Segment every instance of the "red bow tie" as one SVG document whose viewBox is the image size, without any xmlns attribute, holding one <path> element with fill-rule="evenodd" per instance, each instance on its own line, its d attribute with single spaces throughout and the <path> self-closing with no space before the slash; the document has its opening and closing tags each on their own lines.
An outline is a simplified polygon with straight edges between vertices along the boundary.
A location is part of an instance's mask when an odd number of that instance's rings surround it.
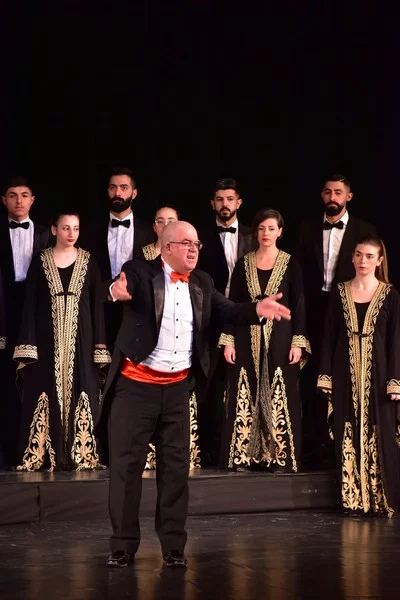
<svg viewBox="0 0 400 600">
<path fill-rule="evenodd" d="M 172 271 L 170 275 L 172 282 L 175 283 L 178 281 L 184 282 L 188 283 L 189 279 L 190 273 L 180 273 L 173 271 Z"/>
</svg>

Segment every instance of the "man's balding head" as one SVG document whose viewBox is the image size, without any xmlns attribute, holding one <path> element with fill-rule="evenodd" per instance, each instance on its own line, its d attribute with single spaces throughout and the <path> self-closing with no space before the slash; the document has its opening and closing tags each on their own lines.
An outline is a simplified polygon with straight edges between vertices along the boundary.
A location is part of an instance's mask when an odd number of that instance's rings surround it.
<svg viewBox="0 0 400 600">
<path fill-rule="evenodd" d="M 191 272 L 196 266 L 198 259 L 199 250 L 197 246 L 199 242 L 196 229 L 189 223 L 184 221 L 169 222 L 165 227 L 161 237 L 161 255 L 165 261 L 172 269 L 180 273 Z"/>
</svg>

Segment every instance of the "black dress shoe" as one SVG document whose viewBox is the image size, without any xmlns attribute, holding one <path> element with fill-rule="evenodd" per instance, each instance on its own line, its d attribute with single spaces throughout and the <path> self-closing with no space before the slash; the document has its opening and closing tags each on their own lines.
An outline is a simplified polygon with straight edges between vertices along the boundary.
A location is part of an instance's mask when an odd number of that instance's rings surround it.
<svg viewBox="0 0 400 600">
<path fill-rule="evenodd" d="M 187 561 L 182 551 L 175 550 L 171 550 L 163 554 L 163 567 L 171 567 L 186 568 L 187 564 Z"/>
<path fill-rule="evenodd" d="M 134 554 L 128 553 L 124 551 L 116 551 L 111 553 L 106 562 L 106 566 L 110 568 L 122 568 L 126 567 L 134 562 Z"/>
</svg>

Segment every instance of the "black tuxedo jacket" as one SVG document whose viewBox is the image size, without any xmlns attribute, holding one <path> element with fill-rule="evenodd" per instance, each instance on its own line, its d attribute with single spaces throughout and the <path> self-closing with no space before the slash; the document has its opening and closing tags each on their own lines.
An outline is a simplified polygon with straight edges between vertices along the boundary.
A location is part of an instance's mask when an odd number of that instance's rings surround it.
<svg viewBox="0 0 400 600">
<path fill-rule="evenodd" d="M 109 216 L 108 215 L 102 221 L 85 226 L 83 224 L 79 242 L 79 245 L 93 254 L 99 267 L 102 279 L 104 281 L 111 279 L 111 266 L 108 245 L 108 234 Z M 139 257 L 141 248 L 146 245 L 155 241 L 155 235 L 151 225 L 134 216 L 134 226 L 131 230 L 132 234 L 133 254 L 133 258 Z"/>
<path fill-rule="evenodd" d="M 213 278 L 216 289 L 223 294 L 226 288 L 229 276 L 229 271 L 223 247 L 220 236 L 214 221 L 208 228 L 199 229 L 199 238 L 203 245 L 199 258 L 199 268 L 208 273 Z M 237 259 L 254 249 L 256 245 L 251 232 L 250 228 L 239 223 L 238 240 L 238 254 Z"/>
<path fill-rule="evenodd" d="M 156 348 L 163 313 L 165 293 L 164 273 L 161 263 L 161 257 L 151 261 L 136 260 L 128 261 L 122 269 L 126 274 L 129 292 L 133 299 L 124 303 L 123 320 L 116 340 L 114 353 L 103 396 L 103 404 L 107 402 L 107 393 L 119 369 L 121 357 L 127 357 L 135 364 L 139 364 Z M 207 273 L 197 269 L 190 274 L 189 289 L 193 311 L 193 335 L 192 373 L 197 380 L 208 376 L 209 364 L 208 334 L 211 315 L 217 316 L 221 323 L 232 322 L 239 324 L 258 324 L 259 320 L 256 311 L 256 303 L 235 303 L 227 299 L 215 289 L 213 281 Z"/>
<path fill-rule="evenodd" d="M 307 304 L 311 306 L 319 302 L 319 297 L 324 281 L 323 238 L 323 223 L 322 219 L 309 220 L 301 222 L 296 256 L 302 268 L 304 281 L 304 287 Z M 334 278 L 333 285 L 339 282 L 346 281 L 354 277 L 355 273 L 352 261 L 352 253 L 359 239 L 365 235 L 377 233 L 375 227 L 365 221 L 349 216 L 338 257 Z"/>
<path fill-rule="evenodd" d="M 15 274 L 11 242 L 9 231 L 8 217 L 0 222 L 0 267 L 2 274 L 6 320 L 7 342 L 8 347 L 12 346 L 18 333 L 23 302 L 24 298 L 25 282 L 19 283 L 15 282 Z M 49 230 L 45 227 L 33 222 L 34 231 L 33 248 L 33 254 L 34 254 L 49 246 Z"/>
</svg>

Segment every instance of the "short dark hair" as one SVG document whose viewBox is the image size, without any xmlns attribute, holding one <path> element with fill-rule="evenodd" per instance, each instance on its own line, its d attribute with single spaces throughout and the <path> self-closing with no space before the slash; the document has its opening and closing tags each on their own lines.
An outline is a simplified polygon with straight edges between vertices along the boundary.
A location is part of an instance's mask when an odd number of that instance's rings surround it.
<svg viewBox="0 0 400 600">
<path fill-rule="evenodd" d="M 114 167 L 111 171 L 108 181 L 114 176 L 118 176 L 123 175 L 128 176 L 131 180 L 133 189 L 136 189 L 137 185 L 135 176 L 134 175 L 132 170 L 128 167 L 122 166 L 117 166 L 119 167 Z"/>
<path fill-rule="evenodd" d="M 5 196 L 10 188 L 15 187 L 27 187 L 31 192 L 33 195 L 33 190 L 32 186 L 30 182 L 26 177 L 22 176 L 13 176 L 7 181 L 3 191 L 3 195 Z"/>
<path fill-rule="evenodd" d="M 349 179 L 343 174 L 338 173 L 334 173 L 332 174 L 328 174 L 328 176 L 324 179 L 323 186 L 324 187 L 328 181 L 341 182 L 350 189 L 351 189 L 351 184 Z"/>
<path fill-rule="evenodd" d="M 236 180 L 232 178 L 223 178 L 218 180 L 217 180 L 214 186 L 214 194 L 220 190 L 233 189 L 240 197 L 240 193 L 238 184 Z"/>
<path fill-rule="evenodd" d="M 255 239 L 257 238 L 257 234 L 259 225 L 264 221 L 269 218 L 274 219 L 277 221 L 278 228 L 284 228 L 284 221 L 282 215 L 277 210 L 270 208 L 261 208 L 256 214 L 253 219 L 252 225 L 251 227 L 252 233 Z"/>
</svg>

